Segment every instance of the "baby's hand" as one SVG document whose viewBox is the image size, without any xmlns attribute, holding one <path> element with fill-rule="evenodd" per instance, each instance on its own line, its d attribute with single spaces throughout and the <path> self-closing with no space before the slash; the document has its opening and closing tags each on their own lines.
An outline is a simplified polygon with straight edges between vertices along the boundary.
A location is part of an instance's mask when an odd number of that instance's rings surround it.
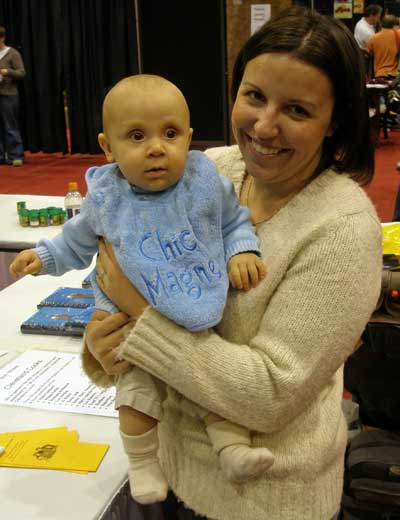
<svg viewBox="0 0 400 520">
<path fill-rule="evenodd" d="M 260 257 L 254 253 L 241 253 L 230 258 L 228 265 L 228 274 L 230 282 L 233 288 L 242 289 L 246 291 L 257 286 L 260 281 L 266 276 L 266 269 L 264 264 Z"/>
<path fill-rule="evenodd" d="M 34 274 L 39 272 L 41 268 L 41 262 L 37 254 L 30 250 L 24 250 L 18 254 L 9 267 L 9 272 L 14 278 L 18 278 L 23 275 L 28 274 Z"/>
</svg>

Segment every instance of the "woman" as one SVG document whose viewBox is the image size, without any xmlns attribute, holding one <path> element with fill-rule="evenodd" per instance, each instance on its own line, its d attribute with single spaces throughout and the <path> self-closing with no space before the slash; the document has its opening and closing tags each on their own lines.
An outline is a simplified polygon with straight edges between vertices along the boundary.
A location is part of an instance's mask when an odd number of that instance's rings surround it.
<svg viewBox="0 0 400 520">
<path fill-rule="evenodd" d="M 347 430 L 341 409 L 343 363 L 351 353 L 377 302 L 381 281 L 381 226 L 373 207 L 357 182 L 369 183 L 373 176 L 374 154 L 370 136 L 362 57 L 350 32 L 339 22 L 298 7 L 290 9 L 270 21 L 246 42 L 235 63 L 232 86 L 232 127 L 238 145 L 208 150 L 207 155 L 214 160 L 222 174 L 231 176 L 242 204 L 247 205 L 256 226 L 268 272 L 266 279 L 256 288 L 246 293 L 231 292 L 222 321 L 216 329 L 191 334 L 151 309 L 118 268 L 109 246 L 101 244 L 98 268 L 101 287 L 120 308 L 137 321 L 128 334 L 127 315 L 118 314 L 88 325 L 87 345 L 108 374 L 122 372 L 130 361 L 168 384 L 168 394 L 160 427 L 161 463 L 174 494 L 192 510 L 211 519 L 292 520 L 330 520 L 339 511 Z M 252 445 L 269 447 L 275 455 L 275 463 L 264 476 L 241 485 L 231 485 L 224 477 L 191 402 L 252 430 Z"/>
</svg>

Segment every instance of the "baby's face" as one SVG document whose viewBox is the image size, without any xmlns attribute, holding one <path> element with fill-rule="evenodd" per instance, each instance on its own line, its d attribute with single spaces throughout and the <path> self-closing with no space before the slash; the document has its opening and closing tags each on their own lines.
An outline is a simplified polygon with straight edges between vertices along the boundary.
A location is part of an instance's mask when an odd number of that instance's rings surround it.
<svg viewBox="0 0 400 520">
<path fill-rule="evenodd" d="M 162 191 L 175 184 L 183 173 L 192 134 L 190 125 L 188 109 L 180 92 L 170 88 L 154 88 L 146 89 L 130 88 L 124 90 L 113 100 L 109 111 L 105 133 L 111 154 L 106 157 L 117 162 L 122 173 L 131 184 L 149 191 Z"/>
</svg>

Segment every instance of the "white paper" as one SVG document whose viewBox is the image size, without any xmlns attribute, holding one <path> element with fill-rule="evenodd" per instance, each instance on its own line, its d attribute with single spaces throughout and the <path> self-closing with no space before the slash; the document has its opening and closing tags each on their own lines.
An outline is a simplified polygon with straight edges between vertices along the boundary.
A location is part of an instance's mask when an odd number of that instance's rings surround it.
<svg viewBox="0 0 400 520">
<path fill-rule="evenodd" d="M 8 351 L 4 350 L 0 350 L 0 357 L 4 356 L 8 354 Z"/>
<path fill-rule="evenodd" d="M 82 371 L 79 354 L 32 350 L 34 351 L 27 351 L 0 368 L 0 404 L 42 409 L 113 417 L 117 417 L 117 412 L 114 408 L 115 388 L 102 389 L 95 386 Z"/>
<path fill-rule="evenodd" d="M 251 36 L 255 32 L 265 23 L 270 19 L 271 15 L 271 4 L 252 4 L 251 7 Z"/>
</svg>

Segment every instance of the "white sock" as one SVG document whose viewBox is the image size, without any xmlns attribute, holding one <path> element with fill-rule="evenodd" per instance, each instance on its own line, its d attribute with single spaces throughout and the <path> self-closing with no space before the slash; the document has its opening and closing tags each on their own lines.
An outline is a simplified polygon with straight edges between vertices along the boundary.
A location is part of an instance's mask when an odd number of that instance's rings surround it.
<svg viewBox="0 0 400 520">
<path fill-rule="evenodd" d="M 230 481 L 241 482 L 258 477 L 267 471 L 274 461 L 274 457 L 270 450 L 266 448 L 255 448 L 245 445 L 232 445 L 220 450 L 219 457 L 222 471 Z"/>
<path fill-rule="evenodd" d="M 149 504 L 165 500 L 168 490 L 168 484 L 160 466 L 157 454 L 158 448 L 158 443 L 157 426 L 142 435 L 129 436 L 120 431 L 121 436 L 124 448 L 129 460 L 129 479 L 132 497 L 140 504 Z"/>
<path fill-rule="evenodd" d="M 274 463 L 274 457 L 270 450 L 266 448 L 255 448 L 251 447 L 251 440 L 249 431 L 245 427 L 223 420 L 208 425 L 206 429 L 212 444 L 214 450 L 219 456 L 222 471 L 229 480 L 238 482 L 242 482 L 262 475 Z"/>
</svg>

